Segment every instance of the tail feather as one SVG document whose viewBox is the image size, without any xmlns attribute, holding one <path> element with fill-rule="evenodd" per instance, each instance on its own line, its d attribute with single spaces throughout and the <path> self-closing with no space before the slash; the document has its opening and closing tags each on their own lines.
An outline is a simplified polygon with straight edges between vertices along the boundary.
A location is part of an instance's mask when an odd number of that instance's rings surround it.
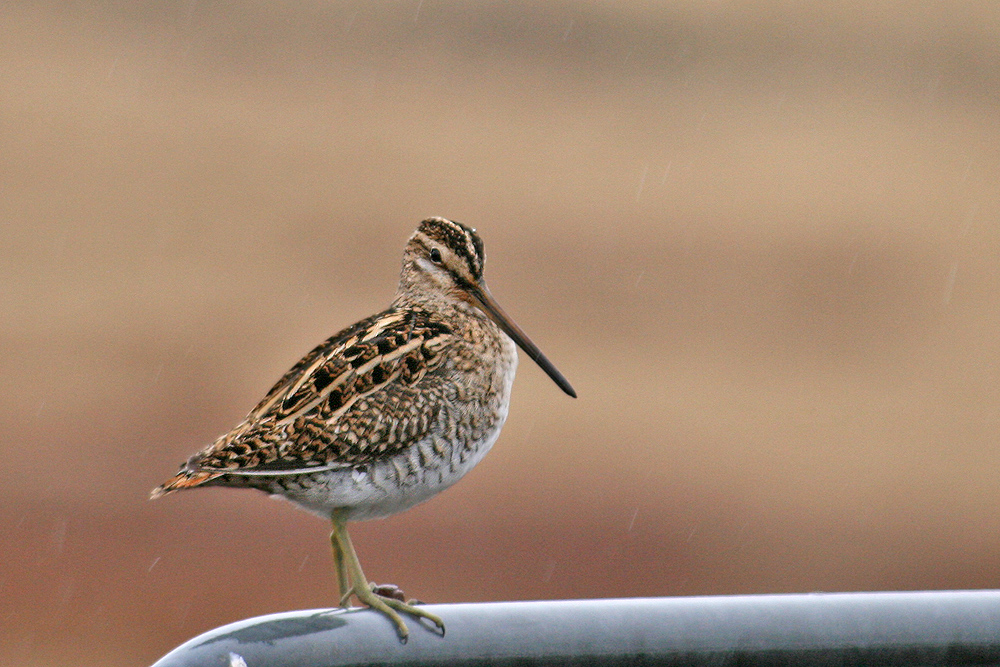
<svg viewBox="0 0 1000 667">
<path fill-rule="evenodd" d="M 217 472 L 197 471 L 184 469 L 179 472 L 173 477 L 154 489 L 150 494 L 150 499 L 154 500 L 160 497 L 180 490 L 192 488 L 204 485 L 208 482 L 222 476 L 223 473 Z"/>
</svg>

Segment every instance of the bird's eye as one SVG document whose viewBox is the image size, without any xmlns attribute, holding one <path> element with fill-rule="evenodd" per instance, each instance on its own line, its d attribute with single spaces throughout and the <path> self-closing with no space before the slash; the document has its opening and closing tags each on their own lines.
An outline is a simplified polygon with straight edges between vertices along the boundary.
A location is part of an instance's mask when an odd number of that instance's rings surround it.
<svg viewBox="0 0 1000 667">
<path fill-rule="evenodd" d="M 429 256 L 432 262 L 440 264 L 442 260 L 442 258 L 440 250 L 436 248 L 432 248 L 430 251 Z"/>
</svg>

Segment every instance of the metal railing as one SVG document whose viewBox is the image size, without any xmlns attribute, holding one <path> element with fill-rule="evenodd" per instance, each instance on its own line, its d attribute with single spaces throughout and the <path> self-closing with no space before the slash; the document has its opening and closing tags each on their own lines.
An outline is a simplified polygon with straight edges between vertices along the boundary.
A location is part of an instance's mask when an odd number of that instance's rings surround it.
<svg viewBox="0 0 1000 667">
<path fill-rule="evenodd" d="M 489 603 L 427 606 L 446 621 L 446 637 L 408 617 L 409 643 L 402 645 L 388 619 L 366 609 L 297 611 L 249 619 L 218 628 L 185 643 L 158 661 L 153 667 L 330 667 L 346 665 L 697 665 L 1000 665 L 1000 591 L 808 594 Z"/>
</svg>

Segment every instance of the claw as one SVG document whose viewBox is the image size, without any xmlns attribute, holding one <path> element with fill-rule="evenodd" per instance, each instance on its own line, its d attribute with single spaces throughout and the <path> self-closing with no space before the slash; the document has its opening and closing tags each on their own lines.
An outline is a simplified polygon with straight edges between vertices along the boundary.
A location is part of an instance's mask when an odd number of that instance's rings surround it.
<svg viewBox="0 0 1000 667">
<path fill-rule="evenodd" d="M 342 595 L 339 602 L 339 607 L 346 609 L 350 609 L 350 599 L 354 592 L 352 588 Z"/>
</svg>

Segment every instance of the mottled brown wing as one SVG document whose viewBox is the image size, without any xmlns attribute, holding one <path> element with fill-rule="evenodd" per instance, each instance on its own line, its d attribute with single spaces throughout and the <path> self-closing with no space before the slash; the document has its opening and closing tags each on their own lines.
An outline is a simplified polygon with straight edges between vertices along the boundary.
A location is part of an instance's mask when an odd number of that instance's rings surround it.
<svg viewBox="0 0 1000 667">
<path fill-rule="evenodd" d="M 400 450 L 425 433 L 439 407 L 433 404 L 434 371 L 441 364 L 444 350 L 454 341 L 450 327 L 424 313 L 389 310 L 345 329 L 313 350 L 285 375 L 239 426 L 191 459 L 187 467 L 197 471 L 255 475 L 291 474 L 365 463 Z"/>
</svg>

